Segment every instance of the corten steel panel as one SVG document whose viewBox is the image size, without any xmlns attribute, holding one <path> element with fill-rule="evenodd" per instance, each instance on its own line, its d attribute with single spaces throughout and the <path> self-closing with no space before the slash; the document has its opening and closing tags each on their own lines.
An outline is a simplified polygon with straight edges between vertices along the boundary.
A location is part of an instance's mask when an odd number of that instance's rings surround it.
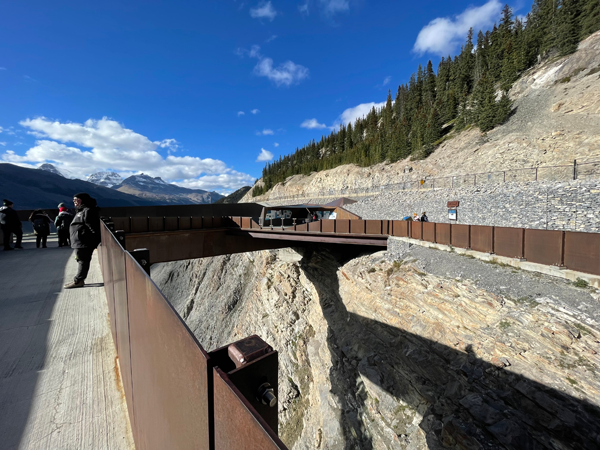
<svg viewBox="0 0 600 450">
<path fill-rule="evenodd" d="M 203 222 L 203 228 L 213 228 L 213 217 L 202 217 Z"/>
<path fill-rule="evenodd" d="M 214 217 L 213 220 L 213 227 L 218 228 L 223 226 L 223 221 L 221 217 Z"/>
<path fill-rule="evenodd" d="M 524 243 L 524 257 L 527 261 L 542 264 L 560 266 L 562 263 L 563 231 L 545 230 L 525 229 Z"/>
<path fill-rule="evenodd" d="M 440 244 L 447 245 L 451 245 L 450 238 L 451 228 L 451 224 L 441 223 L 436 223 L 436 242 Z"/>
<path fill-rule="evenodd" d="M 203 227 L 203 218 L 201 217 L 192 217 L 191 220 L 191 229 L 196 230 L 202 229 Z"/>
<path fill-rule="evenodd" d="M 162 217 L 149 217 L 148 221 L 149 225 L 149 231 L 164 231 L 164 218 Z"/>
<path fill-rule="evenodd" d="M 102 209 L 102 214 L 106 216 L 115 217 L 128 217 L 189 216 L 201 217 L 230 215 L 233 216 L 259 216 L 263 208 L 262 205 L 255 203 L 231 204 L 174 205 L 135 207 L 107 207 L 99 200 L 99 205 Z M 28 220 L 26 216 L 23 220 Z"/>
<path fill-rule="evenodd" d="M 114 217 L 116 218 L 112 218 L 115 228 L 115 230 L 121 230 L 126 232 L 130 232 L 130 222 L 129 217 Z"/>
<path fill-rule="evenodd" d="M 298 224 L 296 227 L 296 231 L 308 231 L 308 224 L 306 223 L 302 224 Z"/>
<path fill-rule="evenodd" d="M 350 233 L 350 220 L 344 219 L 336 219 L 335 221 L 335 225 L 336 233 Z"/>
<path fill-rule="evenodd" d="M 178 225 L 178 221 L 179 222 L 177 217 L 166 217 L 164 223 L 165 221 L 165 231 L 174 231 L 179 229 Z"/>
<path fill-rule="evenodd" d="M 250 228 L 251 222 L 251 218 L 249 217 L 243 217 L 242 220 L 242 228 Z"/>
<path fill-rule="evenodd" d="M 259 415 L 251 414 L 253 408 L 244 398 L 231 381 L 227 379 L 227 375 L 217 367 L 213 370 L 214 384 L 214 394 L 215 450 L 251 450 L 255 449 L 266 450 L 274 450 L 287 448 Z"/>
<path fill-rule="evenodd" d="M 115 343 L 119 360 L 123 387 L 128 407 L 129 418 L 133 428 L 135 421 L 133 405 L 133 392 L 131 376 L 131 367 L 129 337 L 129 318 L 127 292 L 125 261 L 125 253 L 117 241 L 113 238 L 110 243 L 112 274 L 114 286 L 115 322 L 117 339 Z"/>
<path fill-rule="evenodd" d="M 385 233 L 382 233 L 382 221 L 380 220 L 366 220 L 366 234 L 373 234 L 380 235 Z"/>
<path fill-rule="evenodd" d="M 435 228 L 436 224 L 435 223 L 427 222 L 423 222 L 422 225 L 422 239 L 425 241 L 431 242 L 435 242 Z"/>
<path fill-rule="evenodd" d="M 334 229 L 335 225 L 335 221 L 333 220 L 323 220 L 322 223 L 322 232 L 332 233 L 336 231 Z"/>
<path fill-rule="evenodd" d="M 251 224 L 251 228 L 254 229 L 260 229 L 260 225 L 259 220 L 258 218 L 252 218 Z"/>
<path fill-rule="evenodd" d="M 410 223 L 411 234 L 411 238 L 416 239 L 422 239 L 422 226 L 421 228 L 422 223 L 420 222 L 414 222 Z"/>
<path fill-rule="evenodd" d="M 135 416 L 134 438 L 137 450 L 166 449 L 209 449 L 209 369 L 208 356 L 184 323 L 144 271 L 130 255 L 126 255 L 126 272 L 127 276 L 133 396 L 133 409 Z"/>
<path fill-rule="evenodd" d="M 493 227 L 487 226 L 471 225 L 471 249 L 477 251 L 489 253 L 493 253 Z"/>
<path fill-rule="evenodd" d="M 186 216 L 183 216 L 179 217 L 179 229 L 182 230 L 187 230 L 191 229 L 191 217 Z"/>
<path fill-rule="evenodd" d="M 375 246 L 387 247 L 387 236 L 379 235 L 354 234 L 342 233 L 333 235 L 318 233 L 297 232 L 292 231 L 288 233 L 287 232 L 264 230 L 249 231 L 249 235 L 258 240 L 275 240 L 281 242 L 281 247 L 292 247 L 296 246 L 301 242 L 315 242 L 337 244 Z M 287 245 L 282 244 L 287 242 Z"/>
<path fill-rule="evenodd" d="M 145 232 L 149 231 L 148 228 L 148 218 L 146 217 L 131 217 L 131 232 L 135 233 L 140 232 Z"/>
<path fill-rule="evenodd" d="M 451 227 L 452 228 L 451 233 L 451 245 L 455 247 L 462 248 L 469 248 L 469 225 L 452 224 Z"/>
<path fill-rule="evenodd" d="M 514 258 L 523 258 L 523 229 L 521 228 L 495 227 L 494 232 L 494 253 L 498 255 Z"/>
<path fill-rule="evenodd" d="M 565 234 L 564 265 L 569 269 L 597 275 L 600 275 L 600 234 L 596 233 L 570 232 L 569 230 Z"/>
<path fill-rule="evenodd" d="M 148 248 L 150 256 L 150 264 L 164 262 L 248 252 L 261 250 L 290 247 L 294 245 L 293 236 L 289 237 L 292 241 L 283 240 L 273 241 L 265 239 L 254 239 L 246 233 L 232 234 L 226 229 L 208 229 L 204 230 L 195 230 L 155 233 L 133 234 L 127 235 L 126 245 L 128 252 L 140 248 Z"/>
<path fill-rule="evenodd" d="M 310 222 L 308 227 L 308 231 L 313 232 L 320 232 L 321 230 L 321 221 L 313 221 L 315 222 Z"/>
<path fill-rule="evenodd" d="M 363 220 L 358 220 L 354 219 L 356 220 L 350 220 L 350 233 L 360 234 L 364 234 L 365 232 L 365 221 Z"/>
<path fill-rule="evenodd" d="M 392 222 L 392 235 L 398 237 L 408 237 L 409 227 L 409 222 L 406 221 L 394 220 Z"/>
</svg>

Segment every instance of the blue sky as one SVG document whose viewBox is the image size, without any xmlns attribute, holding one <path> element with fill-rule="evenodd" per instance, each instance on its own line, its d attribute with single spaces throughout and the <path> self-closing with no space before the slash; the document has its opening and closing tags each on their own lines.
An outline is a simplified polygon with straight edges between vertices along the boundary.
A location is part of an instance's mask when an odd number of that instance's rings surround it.
<svg viewBox="0 0 600 450">
<path fill-rule="evenodd" d="M 99 170 L 113 170 L 125 175 L 142 172 L 188 187 L 229 192 L 259 178 L 266 159 L 288 154 L 340 124 L 361 115 L 374 103 L 384 102 L 389 87 L 394 94 L 399 83 L 406 82 L 419 63 L 425 64 L 429 58 L 437 65 L 440 55 L 457 52 L 469 27 L 488 29 L 498 18 L 502 4 L 496 0 L 484 2 L 425 0 L 418 2 L 346 0 L 258 1 L 209 0 L 201 2 L 151 1 L 54 2 L 21 0 L 4 4 L 0 20 L 0 153 L 3 161 L 34 167 L 49 161 L 72 176 L 82 177 Z M 528 5 L 515 10 L 522 15 L 529 9 Z"/>
</svg>

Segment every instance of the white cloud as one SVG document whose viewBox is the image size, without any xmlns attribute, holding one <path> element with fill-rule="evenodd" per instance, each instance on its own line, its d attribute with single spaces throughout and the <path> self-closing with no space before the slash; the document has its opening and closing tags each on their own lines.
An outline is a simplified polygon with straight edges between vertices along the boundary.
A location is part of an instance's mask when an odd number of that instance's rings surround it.
<svg viewBox="0 0 600 450">
<path fill-rule="evenodd" d="M 210 175 L 206 175 L 195 178 L 181 180 L 174 183 L 180 186 L 192 189 L 215 190 L 219 192 L 236 190 L 244 186 L 253 185 L 255 178 L 247 174 L 232 170 L 228 174 Z"/>
<path fill-rule="evenodd" d="M 253 18 L 260 18 L 258 19 L 265 18 L 271 21 L 276 17 L 277 13 L 273 7 L 270 1 L 266 1 L 268 2 L 263 2 L 259 3 L 256 7 L 250 9 L 250 16 Z"/>
<path fill-rule="evenodd" d="M 1 134 L 4 130 L 0 125 L 0 132 Z"/>
<path fill-rule="evenodd" d="M 253 115 L 255 115 L 259 113 L 261 111 L 257 109 L 254 109 L 250 111 Z"/>
<path fill-rule="evenodd" d="M 279 36 L 276 35 L 272 35 L 272 36 L 268 38 L 265 42 L 268 43 L 272 42 L 274 40 Z"/>
<path fill-rule="evenodd" d="M 342 124 L 354 123 L 356 119 L 361 118 L 369 113 L 374 106 L 376 110 L 385 106 L 385 102 L 377 103 L 372 102 L 360 104 L 354 107 L 346 109 L 339 117 L 336 121 L 336 124 Z"/>
<path fill-rule="evenodd" d="M 382 86 L 385 86 L 390 83 L 390 82 L 392 78 L 391 76 L 387 76 L 386 78 L 385 76 L 384 82 L 383 80 Z"/>
<path fill-rule="evenodd" d="M 299 5 L 298 4 L 298 9 L 301 14 L 309 15 L 309 5 L 308 0 L 306 2 Z"/>
<path fill-rule="evenodd" d="M 24 75 L 23 77 L 25 81 L 32 82 L 37 82 L 39 81 L 27 75 Z"/>
<path fill-rule="evenodd" d="M 413 51 L 419 54 L 430 52 L 442 56 L 448 55 L 450 53 L 465 40 L 468 30 L 473 27 L 476 35 L 479 30 L 489 27 L 498 19 L 503 4 L 498 0 L 491 0 L 479 7 L 470 7 L 458 15 L 453 18 L 444 17 L 432 20 L 429 24 L 422 28 L 413 47 Z"/>
<path fill-rule="evenodd" d="M 170 155 L 163 157 L 155 150 L 159 148 L 177 149 L 179 143 L 174 139 L 166 139 L 159 141 L 152 141 L 144 136 L 124 127 L 118 122 L 105 118 L 98 120 L 91 119 L 83 123 L 63 123 L 42 118 L 30 119 L 19 122 L 22 126 L 45 138 L 36 141 L 36 145 L 21 155 L 9 150 L 1 156 L 4 161 L 18 163 L 38 163 L 50 162 L 56 165 L 59 170 L 66 169 L 79 178 L 84 178 L 91 173 L 102 170 L 110 170 L 129 174 L 142 172 L 155 176 L 159 176 L 168 181 L 203 179 L 205 186 L 211 180 L 225 179 L 238 180 L 251 175 L 238 173 L 221 161 L 216 159 L 187 156 L 178 157 Z M 218 189 L 226 185 L 214 184 L 210 189 Z M 91 150 L 83 150 L 77 147 L 89 148 Z"/>
<path fill-rule="evenodd" d="M 297 84 L 304 79 L 308 77 L 309 72 L 307 68 L 301 65 L 296 64 L 291 61 L 284 62 L 277 67 L 273 67 L 273 60 L 270 58 L 262 58 L 253 70 L 256 75 L 266 77 L 278 86 L 289 86 L 293 84 Z"/>
<path fill-rule="evenodd" d="M 5 142 L 0 142 L 1 147 L 2 146 L 6 146 L 8 144 Z"/>
<path fill-rule="evenodd" d="M 279 147 L 279 143 L 275 142 L 274 145 L 274 147 L 277 147 L 275 148 Z"/>
<path fill-rule="evenodd" d="M 244 111 L 243 111 L 238 111 L 237 115 L 238 117 L 246 114 L 245 113 Z"/>
<path fill-rule="evenodd" d="M 264 129 L 261 131 L 257 131 L 256 134 L 260 136 L 261 135 L 274 135 L 274 131 L 270 129 Z"/>
<path fill-rule="evenodd" d="M 261 147 L 261 151 L 258 156 L 256 160 L 256 162 L 263 162 L 270 161 L 273 159 L 274 155 L 269 151 Z"/>
<path fill-rule="evenodd" d="M 316 118 L 311 118 L 313 119 L 308 119 L 304 120 L 300 126 L 300 127 L 310 129 L 321 129 L 326 128 L 328 127 L 324 124 L 319 123 Z"/>
<path fill-rule="evenodd" d="M 3 70 L 8 70 L 4 67 L 0 67 L 0 70 L 5 71 Z"/>
<path fill-rule="evenodd" d="M 323 10 L 326 15 L 333 15 L 337 13 L 344 12 L 349 10 L 349 0 L 319 0 Z"/>
</svg>

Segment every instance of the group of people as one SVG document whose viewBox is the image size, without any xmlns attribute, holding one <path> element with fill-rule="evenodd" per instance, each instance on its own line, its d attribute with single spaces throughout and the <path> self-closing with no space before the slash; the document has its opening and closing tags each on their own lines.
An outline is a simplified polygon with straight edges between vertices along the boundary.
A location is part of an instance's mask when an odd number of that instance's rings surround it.
<svg viewBox="0 0 600 450">
<path fill-rule="evenodd" d="M 68 289 L 85 286 L 84 281 L 87 277 L 93 252 L 100 243 L 100 221 L 99 210 L 96 200 L 86 193 L 74 194 L 73 201 L 75 208 L 75 214 L 70 213 L 64 203 L 59 204 L 59 213 L 54 221 L 49 216 L 46 211 L 38 209 L 32 212 L 29 218 L 33 225 L 33 229 L 36 236 L 36 248 L 47 248 L 47 238 L 50 233 L 50 224 L 54 222 L 57 229 L 59 247 L 68 246 L 76 250 L 76 259 L 78 263 L 78 270 L 73 282 L 67 283 L 64 287 Z M 16 249 L 23 249 L 21 244 L 23 235 L 21 222 L 17 213 L 14 209 L 14 202 L 4 198 L 3 205 L 0 209 L 0 226 L 3 232 L 3 239 L 4 251 L 10 251 Z M 11 237 L 14 233 L 16 241 L 14 247 L 11 247 Z"/>
<path fill-rule="evenodd" d="M 429 222 L 429 220 L 425 212 L 424 211 L 420 217 L 417 213 L 413 213 L 413 216 L 404 216 L 402 220 L 408 221 L 412 221 Z"/>
</svg>

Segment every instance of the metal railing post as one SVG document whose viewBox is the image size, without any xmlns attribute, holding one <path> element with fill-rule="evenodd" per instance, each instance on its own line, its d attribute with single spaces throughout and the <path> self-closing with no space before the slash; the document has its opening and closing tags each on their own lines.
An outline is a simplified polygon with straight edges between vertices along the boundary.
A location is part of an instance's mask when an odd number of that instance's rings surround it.
<svg viewBox="0 0 600 450">
<path fill-rule="evenodd" d="M 136 249 L 129 252 L 133 258 L 137 261 L 147 274 L 150 275 L 150 263 L 149 250 L 145 248 L 141 249 Z"/>
</svg>

